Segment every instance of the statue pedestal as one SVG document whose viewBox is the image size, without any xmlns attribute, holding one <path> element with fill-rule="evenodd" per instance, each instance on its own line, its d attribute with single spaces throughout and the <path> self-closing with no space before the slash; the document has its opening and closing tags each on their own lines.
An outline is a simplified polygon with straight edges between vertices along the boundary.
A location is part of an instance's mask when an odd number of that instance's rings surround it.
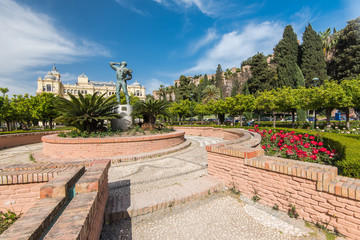
<svg viewBox="0 0 360 240">
<path fill-rule="evenodd" d="M 119 119 L 112 119 L 111 122 L 111 126 L 112 130 L 127 130 L 131 128 L 133 123 L 132 120 L 131 111 L 132 113 L 132 106 L 129 104 L 125 105 L 118 105 L 117 109 L 115 111 L 123 118 Z"/>
</svg>

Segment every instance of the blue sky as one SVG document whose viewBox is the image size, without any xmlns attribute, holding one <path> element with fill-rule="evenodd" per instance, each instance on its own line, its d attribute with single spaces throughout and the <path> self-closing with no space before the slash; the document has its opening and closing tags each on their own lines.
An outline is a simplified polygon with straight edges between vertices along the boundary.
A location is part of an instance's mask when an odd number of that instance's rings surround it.
<svg viewBox="0 0 360 240">
<path fill-rule="evenodd" d="M 64 82 L 74 83 L 82 72 L 91 80 L 104 81 L 115 81 L 115 72 L 108 66 L 110 61 L 128 61 L 128 67 L 133 69 L 133 79 L 127 83 L 131 84 L 136 80 L 147 87 L 147 93 L 159 88 L 160 84 L 169 85 L 182 74 L 189 75 L 214 73 L 218 62 L 224 68 L 239 67 L 242 61 L 259 52 L 270 55 L 274 46 L 281 38 L 285 26 L 291 23 L 300 40 L 306 24 L 310 22 L 316 31 L 323 31 L 330 27 L 340 29 L 346 26 L 346 22 L 359 16 L 360 0 L 303 0 L 297 1 L 277 0 L 104 0 L 0 0 L 0 87 L 8 87 L 11 94 L 23 94 L 27 92 L 34 95 L 36 90 L 36 81 L 39 76 L 43 77 L 55 62 Z"/>
</svg>

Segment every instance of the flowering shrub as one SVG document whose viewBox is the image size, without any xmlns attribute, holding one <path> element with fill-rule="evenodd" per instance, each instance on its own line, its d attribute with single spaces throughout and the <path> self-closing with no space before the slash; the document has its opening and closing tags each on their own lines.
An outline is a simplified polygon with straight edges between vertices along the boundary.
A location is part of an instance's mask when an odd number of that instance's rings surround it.
<svg viewBox="0 0 360 240">
<path fill-rule="evenodd" d="M 277 132 L 277 131 L 271 129 L 269 130 L 260 130 L 256 124 L 255 128 L 250 130 L 251 131 L 259 133 L 262 137 L 262 149 L 264 149 L 267 155 L 292 159 L 310 162 L 334 165 L 333 164 L 337 156 L 335 149 L 331 149 L 329 146 L 325 146 L 320 136 L 316 135 L 315 136 L 307 134 L 295 134 L 295 131 L 287 132 L 281 130 Z"/>
</svg>

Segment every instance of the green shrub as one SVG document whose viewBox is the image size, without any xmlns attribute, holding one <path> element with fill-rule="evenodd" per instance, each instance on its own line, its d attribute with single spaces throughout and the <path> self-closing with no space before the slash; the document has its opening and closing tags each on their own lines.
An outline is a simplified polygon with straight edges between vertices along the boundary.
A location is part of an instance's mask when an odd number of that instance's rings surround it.
<svg viewBox="0 0 360 240">
<path fill-rule="evenodd" d="M 7 210 L 7 212 L 4 212 L 0 211 L 0 235 L 7 229 L 18 219 L 21 217 L 22 213 L 18 214 L 11 210 Z"/>
</svg>

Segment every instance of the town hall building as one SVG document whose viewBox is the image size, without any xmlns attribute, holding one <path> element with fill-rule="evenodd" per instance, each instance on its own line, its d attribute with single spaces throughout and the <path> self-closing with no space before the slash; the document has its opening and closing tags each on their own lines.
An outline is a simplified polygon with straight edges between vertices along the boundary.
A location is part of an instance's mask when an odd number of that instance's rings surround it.
<svg viewBox="0 0 360 240">
<path fill-rule="evenodd" d="M 83 94 L 92 94 L 99 91 L 99 94 L 104 94 L 105 92 L 107 97 L 112 95 L 116 93 L 116 84 L 113 82 L 107 82 L 95 81 L 89 80 L 87 76 L 84 73 L 78 76 L 78 81 L 73 85 L 68 84 L 64 84 L 60 81 L 61 76 L 55 66 L 49 71 L 47 75 L 44 76 L 44 78 L 39 77 L 37 81 L 37 89 L 36 94 L 40 94 L 44 92 L 48 92 L 65 98 L 70 99 L 68 92 L 76 96 L 80 93 Z M 138 97 L 142 100 L 145 100 L 146 97 L 145 92 L 145 86 L 141 86 L 139 82 L 136 81 L 132 84 L 127 86 L 128 90 L 128 93 Z"/>
</svg>

